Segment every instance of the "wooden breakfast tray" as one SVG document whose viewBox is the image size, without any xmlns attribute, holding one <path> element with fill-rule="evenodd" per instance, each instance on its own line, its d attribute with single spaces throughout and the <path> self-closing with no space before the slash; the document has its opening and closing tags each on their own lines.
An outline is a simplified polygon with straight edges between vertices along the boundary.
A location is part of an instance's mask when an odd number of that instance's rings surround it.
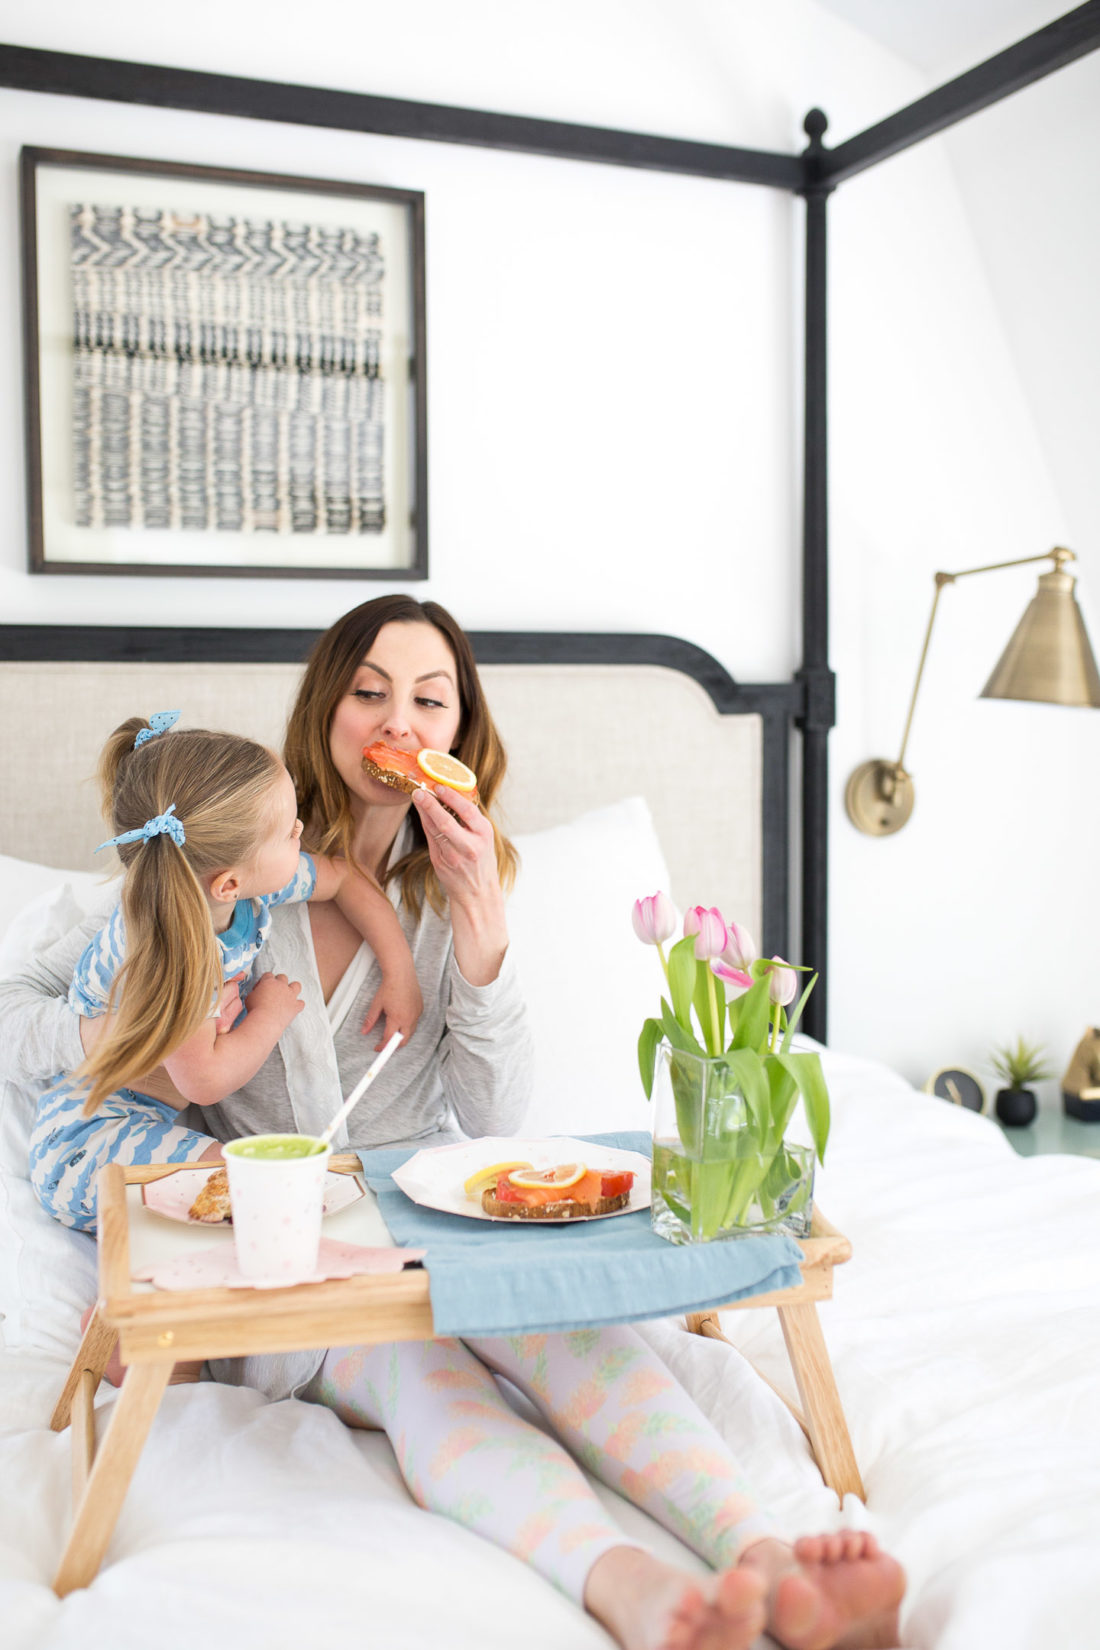
<svg viewBox="0 0 1100 1650">
<path fill-rule="evenodd" d="M 132 1278 L 132 1249 L 144 1264 L 143 1248 L 233 1240 L 229 1231 L 164 1221 L 144 1208 L 138 1187 L 191 1165 L 109 1166 L 101 1171 L 98 1184 L 99 1297 L 50 1422 L 55 1431 L 72 1425 L 74 1522 L 53 1585 L 59 1597 L 88 1584 L 100 1567 L 131 1478 L 176 1362 L 434 1337 L 428 1272 L 422 1268 L 272 1289 L 214 1288 L 162 1291 Z M 864 1494 L 816 1312 L 816 1302 L 832 1296 L 832 1267 L 849 1259 L 852 1246 L 815 1211 L 811 1237 L 800 1241 L 802 1282 L 792 1288 L 733 1302 L 735 1308 L 776 1306 L 805 1412 L 793 1411 L 806 1431 L 826 1482 L 839 1494 Z M 346 1240 L 370 1245 L 393 1245 L 369 1189 L 365 1197 L 331 1217 L 330 1229 Z M 94 1397 L 116 1342 L 127 1371 L 101 1442 L 96 1449 Z M 723 1340 L 716 1310 L 687 1316 L 688 1329 Z M 329 1168 L 340 1173 L 360 1173 L 360 1158 L 349 1153 L 333 1156 Z"/>
</svg>

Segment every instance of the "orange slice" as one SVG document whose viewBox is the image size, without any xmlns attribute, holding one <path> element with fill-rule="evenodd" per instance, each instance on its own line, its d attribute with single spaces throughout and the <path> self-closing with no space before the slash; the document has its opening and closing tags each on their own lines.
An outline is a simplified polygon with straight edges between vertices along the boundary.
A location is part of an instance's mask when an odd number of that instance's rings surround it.
<svg viewBox="0 0 1100 1650">
<path fill-rule="evenodd" d="M 531 1164 L 524 1160 L 508 1160 L 493 1164 L 477 1171 L 464 1182 L 463 1190 L 467 1195 L 475 1196 L 488 1186 L 495 1183 L 502 1174 L 515 1170 L 530 1170 Z"/>
<path fill-rule="evenodd" d="M 421 770 L 433 781 L 444 784 L 461 793 L 470 793 L 476 790 L 477 782 L 476 775 L 463 763 L 449 753 L 423 748 L 417 753 L 416 760 Z"/>
<path fill-rule="evenodd" d="M 551 1187 L 564 1189 L 575 1185 L 588 1173 L 584 1163 L 573 1163 L 542 1170 L 535 1170 L 528 1167 L 517 1169 L 509 1173 L 509 1181 L 514 1187 L 535 1189 Z"/>
</svg>

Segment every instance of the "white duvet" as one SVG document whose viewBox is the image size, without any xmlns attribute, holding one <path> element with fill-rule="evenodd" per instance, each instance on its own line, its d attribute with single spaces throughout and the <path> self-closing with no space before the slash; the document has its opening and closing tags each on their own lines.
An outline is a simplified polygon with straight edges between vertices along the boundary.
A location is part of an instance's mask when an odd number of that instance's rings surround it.
<svg viewBox="0 0 1100 1650">
<path fill-rule="evenodd" d="M 992 1123 L 917 1093 L 882 1067 L 826 1054 L 836 1121 L 818 1200 L 854 1244 L 854 1260 L 836 1272 L 835 1300 L 819 1309 L 868 1495 L 867 1513 L 850 1501 L 845 1516 L 870 1525 L 910 1572 L 902 1642 L 942 1650 L 1085 1650 L 1100 1643 L 1100 1162 L 1076 1158 L 1019 1159 Z M 273 1647 L 351 1644 L 401 1650 L 482 1650 L 497 1623 L 529 1650 L 607 1646 L 603 1632 L 521 1564 L 409 1501 L 384 1438 L 347 1431 L 329 1412 L 293 1400 L 269 1405 L 252 1391 L 206 1384 L 168 1389 L 100 1574 L 89 1588 L 58 1601 L 48 1587 L 69 1519 L 69 1438 L 47 1431 L 48 1416 L 77 1339 L 77 1309 L 92 1297 L 91 1247 L 68 1234 L 68 1262 L 39 1263 L 32 1235 L 19 1255 L 4 1257 L 37 1302 L 35 1323 L 9 1323 L 19 1346 L 0 1353 L 0 1639 L 5 1650 L 234 1644 Z M 753 1480 L 792 1534 L 836 1525 L 838 1512 L 785 1408 L 736 1353 L 663 1322 L 646 1331 L 746 1463 Z M 725 1330 L 777 1385 L 794 1392 L 774 1311 L 726 1313 Z M 628 1534 L 702 1566 L 642 1515 L 601 1489 Z M 33 1226 L 34 1214 L 17 1205 L 11 1213 Z"/>
</svg>

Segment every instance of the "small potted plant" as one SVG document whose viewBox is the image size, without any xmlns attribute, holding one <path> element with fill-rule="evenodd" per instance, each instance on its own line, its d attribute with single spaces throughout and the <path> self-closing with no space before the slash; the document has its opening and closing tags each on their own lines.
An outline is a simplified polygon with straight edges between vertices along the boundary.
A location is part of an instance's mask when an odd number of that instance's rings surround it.
<svg viewBox="0 0 1100 1650">
<path fill-rule="evenodd" d="M 995 1096 L 995 1114 L 1005 1126 L 1016 1127 L 1029 1125 L 1037 1114 L 1037 1098 L 1029 1085 L 1048 1078 L 1053 1074 L 1045 1059 L 1045 1051 L 1042 1046 L 1029 1044 L 1020 1035 L 1014 1043 L 992 1050 L 989 1063 L 992 1069 L 1004 1085 Z"/>
</svg>

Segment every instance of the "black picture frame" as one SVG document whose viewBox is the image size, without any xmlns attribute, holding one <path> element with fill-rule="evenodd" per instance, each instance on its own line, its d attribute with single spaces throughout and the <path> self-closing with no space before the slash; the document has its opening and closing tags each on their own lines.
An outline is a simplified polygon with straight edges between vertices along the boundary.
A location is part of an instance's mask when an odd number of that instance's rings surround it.
<svg viewBox="0 0 1100 1650">
<path fill-rule="evenodd" d="M 425 213 L 423 192 L 385 186 L 26 146 L 20 156 L 29 569 L 42 574 L 420 580 L 428 576 Z M 387 259 L 386 322 L 380 365 L 370 369 L 382 379 L 386 418 L 379 489 L 383 503 L 357 517 L 371 526 L 349 531 L 350 509 L 329 514 L 305 487 L 305 511 L 295 519 L 316 522 L 321 529 L 294 530 L 284 501 L 275 527 L 264 530 L 273 517 L 238 511 L 250 529 L 226 527 L 224 507 L 212 498 L 204 527 L 119 524 L 84 509 L 87 526 L 79 522 L 72 453 L 75 344 L 68 252 L 69 214 L 77 181 L 83 201 L 114 209 L 150 205 L 181 213 L 209 210 L 261 223 L 274 220 L 381 231 Z M 257 371 L 287 371 L 286 357 L 275 363 L 235 358 L 233 364 L 251 383 Z M 313 364 L 323 395 L 333 363 Z M 112 333 L 115 357 L 134 353 Z M 355 428 L 347 419 L 347 452 L 354 452 Z"/>
</svg>

